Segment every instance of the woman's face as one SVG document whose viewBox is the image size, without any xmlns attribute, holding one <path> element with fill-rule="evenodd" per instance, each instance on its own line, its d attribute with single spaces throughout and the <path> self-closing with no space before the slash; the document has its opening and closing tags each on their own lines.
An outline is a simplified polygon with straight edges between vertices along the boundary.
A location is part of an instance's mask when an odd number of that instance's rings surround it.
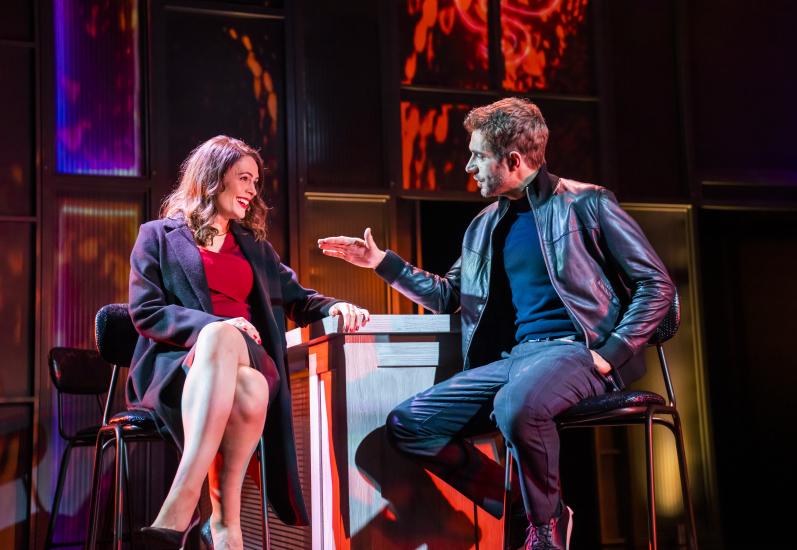
<svg viewBox="0 0 797 550">
<path fill-rule="evenodd" d="M 216 197 L 217 216 L 216 221 L 224 225 L 230 220 L 239 220 L 244 218 L 251 201 L 257 193 L 256 184 L 258 180 L 258 166 L 255 160 L 249 156 L 245 156 L 240 159 L 228 170 L 223 179 L 224 190 Z"/>
</svg>

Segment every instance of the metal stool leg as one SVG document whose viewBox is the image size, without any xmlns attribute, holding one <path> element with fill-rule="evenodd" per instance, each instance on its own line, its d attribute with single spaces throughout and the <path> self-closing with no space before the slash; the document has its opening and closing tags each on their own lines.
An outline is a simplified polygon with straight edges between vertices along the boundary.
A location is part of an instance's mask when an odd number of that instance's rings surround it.
<svg viewBox="0 0 797 550">
<path fill-rule="evenodd" d="M 122 550 L 122 538 L 124 507 L 124 499 L 125 489 L 124 484 L 125 450 L 124 441 L 121 428 L 118 426 L 114 426 L 114 434 L 116 446 L 115 469 L 114 508 L 114 531 L 113 535 L 114 545 L 118 550 Z"/>
<path fill-rule="evenodd" d="M 682 429 L 678 413 L 672 415 L 673 421 L 673 435 L 675 439 L 678 458 L 682 495 L 686 516 L 688 534 L 687 532 L 688 542 L 687 547 L 691 550 L 698 550 L 694 513 L 689 489 L 687 465 Z"/>
<path fill-rule="evenodd" d="M 127 454 L 127 448 L 125 443 L 124 448 L 124 462 L 123 464 L 124 476 L 123 480 L 124 484 L 124 499 L 125 497 L 124 509 L 126 514 L 127 528 L 127 537 L 128 542 L 133 543 L 133 523 L 132 508 L 130 500 L 129 481 L 130 478 L 129 473 L 129 462 Z"/>
<path fill-rule="evenodd" d="M 655 503 L 654 468 L 653 457 L 653 414 L 649 410 L 646 422 L 645 433 L 647 477 L 648 515 L 649 548 L 652 550 L 657 550 L 657 539 L 656 526 Z"/>
<path fill-rule="evenodd" d="M 105 447 L 104 443 L 105 429 L 100 429 L 97 436 L 95 447 L 90 504 L 89 512 L 87 538 L 85 546 L 86 550 L 92 550 L 96 547 L 98 531 L 99 502 L 101 481 L 102 463 Z"/>
<path fill-rule="evenodd" d="M 503 497 L 503 524 L 502 547 L 505 550 L 509 550 L 511 526 L 511 493 L 512 485 L 511 485 L 513 466 L 513 456 L 510 448 L 507 444 L 506 448 L 505 465 L 504 496 Z"/>
<path fill-rule="evenodd" d="M 258 446 L 259 454 L 261 497 L 261 501 L 263 518 L 262 533 L 263 539 L 262 543 L 265 550 L 270 550 L 270 537 L 268 521 L 268 509 L 267 492 L 265 454 L 265 441 L 264 436 L 261 435 Z"/>
</svg>

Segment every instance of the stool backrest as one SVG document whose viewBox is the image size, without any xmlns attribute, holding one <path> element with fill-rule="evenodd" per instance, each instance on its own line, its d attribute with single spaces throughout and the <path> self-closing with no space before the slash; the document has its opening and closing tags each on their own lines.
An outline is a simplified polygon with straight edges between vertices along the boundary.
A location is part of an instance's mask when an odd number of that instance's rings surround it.
<svg viewBox="0 0 797 550">
<path fill-rule="evenodd" d="M 105 409 L 108 409 L 108 403 L 111 398 L 115 378 L 114 373 L 116 368 L 104 361 L 97 351 L 67 347 L 53 347 L 48 354 L 48 365 L 52 382 L 57 391 L 58 429 L 62 439 L 71 440 L 77 435 L 65 432 L 64 409 L 63 395 L 95 395 L 99 399 L 101 395 L 107 393 Z"/>
<path fill-rule="evenodd" d="M 101 358 L 97 351 L 67 347 L 55 347 L 50 350 L 48 357 L 48 362 L 51 379 L 56 389 L 61 393 L 77 395 L 97 395 L 105 393 L 108 389 L 112 373 L 112 366 Z"/>
<path fill-rule="evenodd" d="M 95 336 L 97 348 L 101 357 L 107 362 L 120 367 L 129 367 L 138 338 L 138 334 L 129 315 L 127 303 L 104 305 L 97 313 L 95 319 Z"/>
<path fill-rule="evenodd" d="M 667 313 L 649 340 L 649 345 L 659 345 L 665 342 L 674 336 L 680 325 L 680 301 L 676 291 Z"/>
<path fill-rule="evenodd" d="M 668 403 L 671 407 L 676 407 L 676 398 L 666 358 L 662 344 L 674 336 L 678 329 L 680 324 L 680 307 L 679 296 L 676 292 L 666 315 L 651 338 L 649 343 L 656 346 L 661 369 L 667 395 Z"/>
</svg>

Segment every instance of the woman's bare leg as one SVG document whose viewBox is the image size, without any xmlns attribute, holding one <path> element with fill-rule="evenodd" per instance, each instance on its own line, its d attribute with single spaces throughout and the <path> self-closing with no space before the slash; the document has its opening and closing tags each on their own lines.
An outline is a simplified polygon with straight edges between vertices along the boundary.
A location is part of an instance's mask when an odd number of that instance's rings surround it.
<svg viewBox="0 0 797 550">
<path fill-rule="evenodd" d="M 247 367 L 239 367 L 234 401 L 225 432 L 217 455 L 208 473 L 212 507 L 211 526 L 215 550 L 238 550 L 243 548 L 240 518 L 242 484 L 249 463 L 263 431 L 268 405 L 268 385 L 264 376 L 257 370 Z"/>
<path fill-rule="evenodd" d="M 239 366 L 249 366 L 249 358 L 244 336 L 232 325 L 216 321 L 203 328 L 196 343 L 194 359 L 189 369 L 183 390 L 181 406 L 185 441 L 183 453 L 170 490 L 153 526 L 181 530 L 187 528 L 197 504 L 203 482 L 218 451 L 232 411 L 236 390 L 236 376 Z"/>
</svg>

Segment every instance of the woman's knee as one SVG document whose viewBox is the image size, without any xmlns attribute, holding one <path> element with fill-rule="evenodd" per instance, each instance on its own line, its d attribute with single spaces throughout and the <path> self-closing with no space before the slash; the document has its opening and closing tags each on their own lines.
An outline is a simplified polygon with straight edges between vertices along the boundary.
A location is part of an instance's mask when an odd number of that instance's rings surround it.
<svg viewBox="0 0 797 550">
<path fill-rule="evenodd" d="M 248 355 L 244 338 L 240 331 L 231 324 L 223 322 L 212 322 L 201 329 L 196 343 L 197 354 L 202 354 L 214 356 L 224 355 L 229 356 L 231 360 L 235 360 L 236 366 L 241 362 L 240 358 Z"/>
<path fill-rule="evenodd" d="M 244 422 L 260 421 L 265 415 L 268 407 L 269 399 L 269 388 L 265 377 L 260 372 L 253 368 L 247 367 L 238 367 L 237 380 L 233 405 L 233 413 Z"/>
</svg>

